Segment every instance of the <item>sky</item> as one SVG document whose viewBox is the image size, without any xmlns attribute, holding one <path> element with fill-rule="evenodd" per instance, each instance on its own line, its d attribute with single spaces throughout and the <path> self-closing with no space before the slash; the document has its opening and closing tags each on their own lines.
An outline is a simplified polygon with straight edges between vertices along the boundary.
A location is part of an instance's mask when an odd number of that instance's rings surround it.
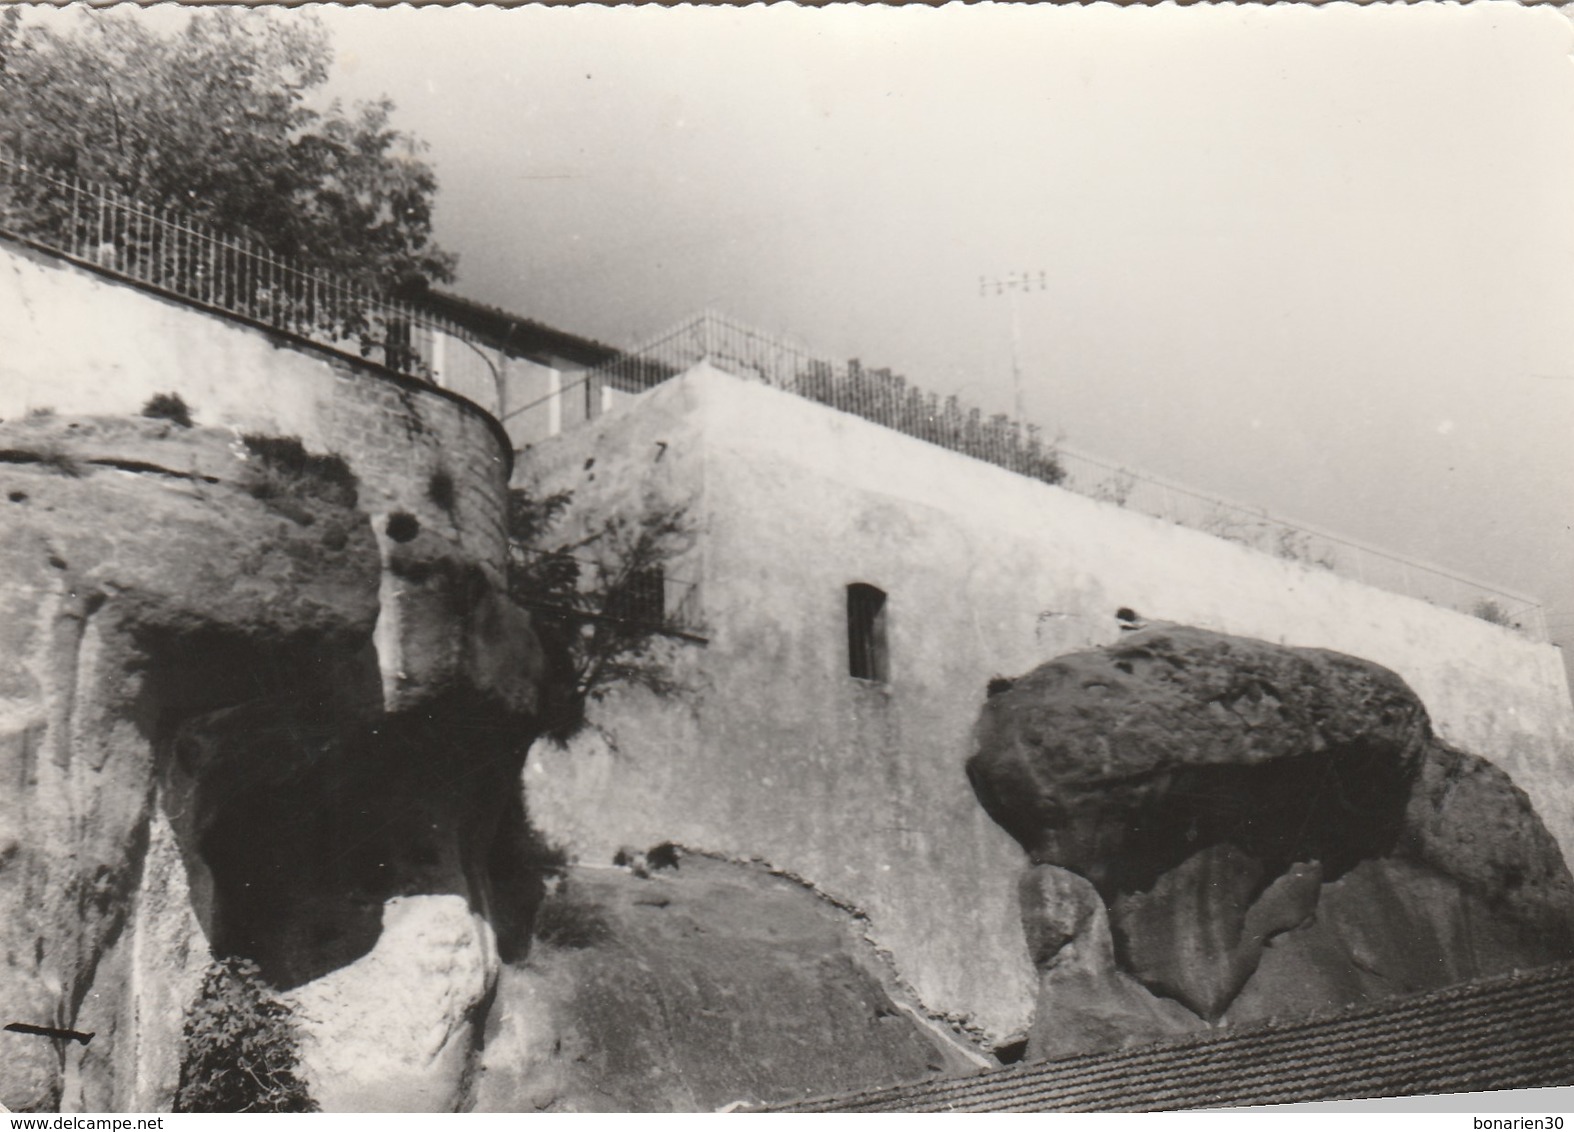
<svg viewBox="0 0 1574 1132">
<path fill-rule="evenodd" d="M 346 95 L 392 94 L 400 124 L 426 138 L 441 182 L 438 236 L 462 257 L 457 291 L 564 328 L 625 346 L 709 306 L 837 357 L 855 356 L 999 412 L 1013 406 L 1011 301 L 979 294 L 979 278 L 1043 271 L 1045 289 L 1021 296 L 1018 355 L 1026 416 L 1074 446 L 1544 599 L 1557 639 L 1574 640 L 1574 24 L 1554 10 L 1479 3 L 1468 7 L 1196 7 L 606 8 L 326 10 Z"/>
<path fill-rule="evenodd" d="M 1574 23 L 1554 9 L 1479 2 L 1468 6 L 896 7 L 319 9 L 337 47 L 335 90 L 347 97 L 393 96 L 397 124 L 425 138 L 441 183 L 436 233 L 461 258 L 457 292 L 613 345 L 631 345 L 708 306 L 821 351 L 895 369 L 923 387 L 1004 412 L 1014 403 L 1011 302 L 979 293 L 979 278 L 1043 271 L 1044 289 L 1021 297 L 1018 357 L 1026 416 L 1074 447 L 1545 599 L 1555 639 L 1574 643 Z"/>
</svg>

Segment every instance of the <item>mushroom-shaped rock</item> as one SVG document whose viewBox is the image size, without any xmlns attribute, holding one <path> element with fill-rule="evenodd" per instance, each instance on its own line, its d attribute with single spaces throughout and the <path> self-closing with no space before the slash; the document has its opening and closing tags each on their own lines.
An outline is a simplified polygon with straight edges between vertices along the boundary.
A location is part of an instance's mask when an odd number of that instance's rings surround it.
<svg viewBox="0 0 1574 1132">
<path fill-rule="evenodd" d="M 1125 636 L 1118 644 L 1062 657 L 1041 666 L 986 699 L 967 771 L 982 806 L 1026 849 L 1035 869 L 1052 866 L 1087 878 L 1107 913 L 1117 973 L 1186 1008 L 1199 1026 L 1334 1006 L 1564 959 L 1574 954 L 1574 885 L 1557 847 L 1524 795 L 1500 769 L 1434 738 L 1424 706 L 1398 675 L 1360 658 L 1157 624 Z M 1047 993 L 1065 944 L 1047 945 L 1050 923 L 1102 923 L 1049 910 L 1037 881 L 1024 918 L 1044 989 L 1032 1052 L 1066 1052 L 1045 1015 L 1066 997 Z M 1104 978 L 1110 1017 L 1131 1019 L 1129 989 L 1111 974 Z M 1132 1024 L 1126 1039 L 1150 1038 L 1171 1028 L 1168 1017 L 1162 1027 Z"/>
</svg>

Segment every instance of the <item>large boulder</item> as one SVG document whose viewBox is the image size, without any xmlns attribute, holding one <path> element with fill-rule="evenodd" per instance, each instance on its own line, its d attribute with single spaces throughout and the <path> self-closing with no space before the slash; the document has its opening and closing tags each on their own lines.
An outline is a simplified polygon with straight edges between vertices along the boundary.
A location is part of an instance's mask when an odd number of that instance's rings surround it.
<svg viewBox="0 0 1574 1132">
<path fill-rule="evenodd" d="M 699 1111 L 786 1101 L 825 1093 L 979 1070 L 996 1063 L 945 1023 L 925 1017 L 863 934 L 866 923 L 793 879 L 770 874 L 763 867 L 668 851 L 651 854 L 652 868 L 572 867 L 561 873 L 539 904 L 529 944 L 503 968 L 474 1099 L 479 1111 Z"/>
<path fill-rule="evenodd" d="M 1433 735 L 1424 706 L 1396 674 L 1359 658 L 1162 625 L 1133 633 L 1114 646 L 1063 656 L 996 690 L 984 707 L 968 772 L 982 806 L 1027 850 L 1033 871 L 1022 887 L 1025 924 L 1041 975 L 1041 995 L 1029 1052 L 1039 1056 L 1153 1038 L 1183 1029 L 1321 1009 L 1574 957 L 1574 884 L 1552 837 L 1509 777 L 1481 757 L 1449 748 Z M 1114 963 L 1089 975 L 1085 958 L 1107 931 Z M 1133 1006 L 1132 981 L 1161 1003 Z"/>
<path fill-rule="evenodd" d="M 498 965 L 487 917 L 490 839 L 516 792 L 543 665 L 527 619 L 448 544 L 429 547 L 430 569 L 406 548 L 395 572 L 390 537 L 359 505 L 354 470 L 287 437 L 248 442 L 227 431 L 142 419 L 38 416 L 0 425 L 0 763 L 12 786 L 0 800 L 0 989 L 12 1020 L 97 1031 L 88 1046 L 0 1034 L 0 1101 L 13 1110 L 170 1108 L 182 1053 L 181 1023 L 213 952 L 255 959 L 267 979 L 294 997 L 306 1029 L 306 1073 L 318 1090 L 363 1097 L 391 1080 L 436 1108 L 458 1104 Z M 378 1033 L 382 1058 L 368 1058 L 347 1047 Z M 399 996 L 362 992 L 389 976 L 401 980 Z M 412 672 L 390 697 L 385 668 Z"/>
</svg>

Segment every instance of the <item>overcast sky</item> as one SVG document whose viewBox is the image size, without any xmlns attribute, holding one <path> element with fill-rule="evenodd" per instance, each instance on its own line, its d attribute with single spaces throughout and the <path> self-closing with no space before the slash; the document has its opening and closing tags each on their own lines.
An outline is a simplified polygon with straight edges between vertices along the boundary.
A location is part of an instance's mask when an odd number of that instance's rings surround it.
<svg viewBox="0 0 1574 1132">
<path fill-rule="evenodd" d="M 1359 8 L 1100 7 L 322 9 L 338 48 L 338 88 L 350 95 L 392 94 L 401 124 L 428 139 L 441 182 L 438 236 L 461 256 L 459 292 L 612 344 L 627 345 L 707 306 L 1000 411 L 1012 405 L 1010 304 L 978 295 L 978 277 L 1044 270 L 1048 289 L 1022 300 L 1026 415 L 1078 447 L 1547 599 L 1556 638 L 1574 639 L 1574 26 L 1556 11 L 1509 4 Z"/>
</svg>

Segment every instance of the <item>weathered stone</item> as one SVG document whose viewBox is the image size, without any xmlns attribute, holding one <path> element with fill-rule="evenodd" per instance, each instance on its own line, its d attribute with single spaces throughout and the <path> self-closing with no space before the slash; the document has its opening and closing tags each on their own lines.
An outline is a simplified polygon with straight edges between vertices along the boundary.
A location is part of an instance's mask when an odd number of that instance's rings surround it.
<svg viewBox="0 0 1574 1132">
<path fill-rule="evenodd" d="M 271 982 L 292 989 L 305 1010 L 309 1074 L 359 1103 L 389 1081 L 358 1049 L 374 1035 L 412 1103 L 442 1108 L 458 1104 L 473 1056 L 476 1021 L 495 977 L 486 864 L 493 834 L 516 789 L 543 663 L 526 617 L 503 600 L 480 568 L 453 571 L 463 584 L 431 591 L 432 616 L 399 622 L 384 600 L 392 587 L 369 516 L 357 508 L 355 486 L 334 461 L 272 462 L 225 430 L 180 428 L 166 421 L 39 418 L 0 425 L 0 764 L 12 785 L 0 801 L 0 915 L 5 918 L 0 993 L 15 1020 L 97 1029 L 105 1038 L 83 1048 L 10 1033 L 0 1038 L 0 1101 L 12 1109 L 153 1109 L 170 1105 L 180 1056 L 182 1017 L 213 949 L 256 959 Z M 387 704 L 373 630 L 428 677 Z M 461 908 L 454 924 L 410 930 L 410 907 Z M 379 990 L 350 1005 L 371 983 L 398 978 L 398 996 Z"/>
<path fill-rule="evenodd" d="M 969 773 L 984 808 L 1037 859 L 1073 868 L 1099 883 L 1131 888 L 1160 874 L 1208 843 L 1229 837 L 1278 855 L 1359 856 L 1397 836 L 1408 782 L 1430 738 L 1424 709 L 1396 675 L 1368 662 L 1316 650 L 1289 649 L 1192 629 L 1164 627 L 1132 634 L 1110 648 L 1067 655 L 1039 667 L 985 703 Z M 1338 800 L 1345 795 L 1377 808 L 1347 816 Z"/>
<path fill-rule="evenodd" d="M 1114 900 L 1110 915 L 1117 926 L 1128 968 L 1159 994 L 1172 998 L 1200 1017 L 1214 1022 L 1223 1014 L 1258 968 L 1264 948 L 1274 936 L 1302 925 L 1314 916 L 1323 872 L 1318 863 L 1293 865 L 1269 881 L 1262 861 L 1249 856 L 1232 843 L 1224 842 L 1204 849 L 1164 875 L 1147 891 L 1121 894 Z"/>
<path fill-rule="evenodd" d="M 1019 892 L 1029 948 L 1041 975 L 1029 1045 L 1035 1058 L 1053 1058 L 1083 1051 L 1149 1042 L 1197 1028 L 1197 1016 L 1151 991 L 1117 966 L 1107 910 L 1092 884 L 1075 873 L 1050 865 L 1035 865 L 1023 871 Z"/>
<path fill-rule="evenodd" d="M 127 933 L 140 891 L 163 744 L 173 723 L 190 711 L 257 694 L 258 684 L 279 686 L 278 674 L 368 637 L 376 616 L 377 552 L 364 518 L 350 508 L 307 499 L 300 520 L 287 519 L 239 485 L 246 471 L 227 432 L 172 430 L 167 422 L 34 420 L 0 427 L 0 641 L 0 727 L 12 789 L 5 792 L 0 823 L 14 849 L 0 864 L 0 913 L 5 917 L 6 957 L 0 993 L 19 1020 L 68 1025 L 81 1012 L 118 1017 L 129 979 L 109 952 Z M 98 1093 L 129 1100 L 141 1065 L 102 1062 L 102 1051 L 24 1038 L 3 1051 L 9 1064 L 0 1099 L 14 1109 L 53 1108 L 62 1101 L 62 1074 L 95 1060 L 119 1082 Z M 156 1031 L 180 1025 L 179 1014 L 147 1018 L 146 1048 L 168 1048 Z M 179 982 L 183 960 L 173 953 L 159 973 Z M 117 439 L 132 456 L 114 456 Z"/>
<path fill-rule="evenodd" d="M 1574 954 L 1574 884 L 1560 854 L 1523 793 L 1497 767 L 1434 738 L 1423 705 L 1395 674 L 1359 659 L 1318 650 L 1289 648 L 1182 627 L 1155 625 L 1105 649 L 1072 654 L 1043 665 L 986 700 L 968 772 L 981 803 L 1023 846 L 1036 867 L 1055 866 L 1086 878 L 1097 890 L 1118 966 L 1088 979 L 1070 1008 L 1064 990 L 1041 990 L 1040 1011 L 1104 1012 L 1112 1023 L 1103 1039 L 1081 1020 L 1071 1029 L 1093 1044 L 1154 1028 L 1130 1015 L 1125 976 L 1184 1007 L 1198 1026 L 1356 1001 L 1564 959 Z M 1025 927 L 1046 988 L 1066 982 L 1044 942 L 1055 914 L 1025 905 Z M 1050 1037 L 1058 1023 L 1040 1014 L 1030 1053 L 1071 1048 Z M 1073 919 L 1095 934 L 1105 920 L 1082 911 Z"/>
<path fill-rule="evenodd" d="M 737 1103 L 765 1103 L 947 1073 L 975 1071 L 989 1062 L 961 1036 L 901 1005 L 902 991 L 851 915 L 795 882 L 755 868 L 686 854 L 678 866 L 647 871 L 574 868 L 541 906 L 529 955 L 504 967 L 489 1023 L 474 1105 L 480 1111 L 705 1111 Z"/>
<path fill-rule="evenodd" d="M 476 1045 L 478 1016 L 489 998 L 498 971 L 492 929 L 459 895 L 420 895 L 390 899 L 382 908 L 382 927 L 370 952 L 286 994 L 308 1036 L 301 1054 L 312 1097 L 328 1112 L 408 1112 L 453 1111 L 465 1099 L 462 1087 Z"/>
</svg>

